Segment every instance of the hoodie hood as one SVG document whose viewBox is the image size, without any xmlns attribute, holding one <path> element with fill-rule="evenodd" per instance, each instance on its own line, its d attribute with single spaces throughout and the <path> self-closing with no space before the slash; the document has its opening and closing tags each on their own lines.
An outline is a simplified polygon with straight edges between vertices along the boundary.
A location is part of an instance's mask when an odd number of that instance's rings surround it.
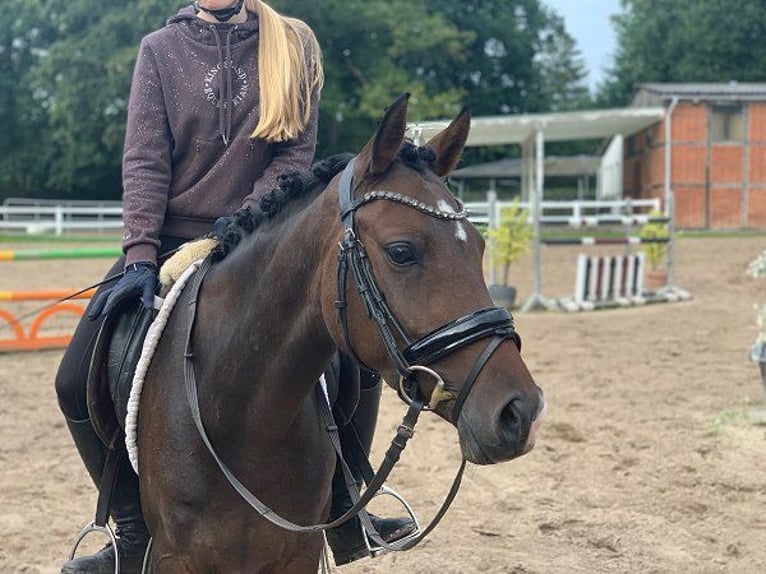
<svg viewBox="0 0 766 574">
<path fill-rule="evenodd" d="M 223 73 L 218 75 L 215 91 L 219 103 L 219 134 L 227 147 L 231 140 L 232 113 L 234 93 L 233 84 L 233 70 L 231 54 L 231 46 L 258 35 L 258 19 L 256 14 L 249 12 L 247 21 L 240 23 L 217 22 L 213 23 L 199 18 L 192 6 L 187 6 L 180 9 L 177 14 L 167 21 L 167 26 L 177 26 L 182 33 L 194 41 L 205 45 L 217 47 L 219 68 Z"/>
</svg>

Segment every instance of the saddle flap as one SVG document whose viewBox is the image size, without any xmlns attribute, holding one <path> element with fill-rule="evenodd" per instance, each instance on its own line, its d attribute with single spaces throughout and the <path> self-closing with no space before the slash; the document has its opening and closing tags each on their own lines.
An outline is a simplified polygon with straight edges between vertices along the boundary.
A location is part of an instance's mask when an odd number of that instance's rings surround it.
<svg viewBox="0 0 766 574">
<path fill-rule="evenodd" d="M 145 310 L 139 298 L 119 306 L 106 316 L 99 331 L 91 358 L 87 386 L 87 406 L 93 427 L 104 444 L 114 451 L 124 429 L 127 406 L 137 362 L 140 357 L 144 339 L 147 331 L 156 314 L 155 310 Z"/>
</svg>

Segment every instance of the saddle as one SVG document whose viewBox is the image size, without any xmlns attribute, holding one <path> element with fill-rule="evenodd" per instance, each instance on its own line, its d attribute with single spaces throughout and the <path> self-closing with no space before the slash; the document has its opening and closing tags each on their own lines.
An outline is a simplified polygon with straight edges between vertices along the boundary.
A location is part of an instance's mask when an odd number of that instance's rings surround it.
<svg viewBox="0 0 766 574">
<path fill-rule="evenodd" d="M 91 359 L 87 385 L 87 405 L 93 427 L 98 436 L 109 449 L 115 450 L 118 442 L 124 435 L 126 413 L 134 375 L 147 331 L 157 313 L 155 309 L 147 310 L 143 306 L 139 298 L 126 302 L 108 314 L 104 320 L 98 334 Z"/>
</svg>

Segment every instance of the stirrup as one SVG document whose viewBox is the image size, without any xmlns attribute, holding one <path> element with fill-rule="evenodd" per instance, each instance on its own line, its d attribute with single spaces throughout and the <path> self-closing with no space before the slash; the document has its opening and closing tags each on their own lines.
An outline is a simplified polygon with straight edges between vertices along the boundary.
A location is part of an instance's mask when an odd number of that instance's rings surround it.
<svg viewBox="0 0 766 574">
<path fill-rule="evenodd" d="M 119 574 L 119 551 L 116 536 L 112 528 L 107 523 L 103 526 L 98 526 L 95 522 L 91 522 L 83 528 L 76 538 L 70 553 L 68 560 L 73 560 L 77 550 L 85 537 L 92 532 L 99 532 L 108 536 L 111 545 L 114 551 L 115 559 L 115 565 L 114 574 Z M 142 573 L 149 573 L 148 562 L 150 556 L 153 538 L 151 536 L 148 541 L 142 565 Z"/>
<path fill-rule="evenodd" d="M 75 559 L 75 554 L 83 539 L 89 534 L 93 532 L 99 532 L 105 534 L 109 539 L 115 555 L 115 563 L 114 574 L 119 574 L 119 553 L 115 534 L 111 527 L 107 523 L 103 526 L 98 526 L 95 522 L 91 522 L 83 528 L 76 538 L 70 553 L 68 560 L 72 560 Z"/>
<path fill-rule="evenodd" d="M 363 538 L 371 557 L 376 557 L 387 554 L 398 549 L 421 534 L 421 525 L 411 505 L 397 492 L 392 488 L 384 484 L 373 497 L 382 496 L 390 496 L 397 500 L 405 509 L 415 526 L 415 528 L 413 532 L 393 542 L 388 545 L 395 547 L 390 550 L 380 546 L 370 544 L 370 540 L 365 530 L 364 526 L 362 526 Z"/>
</svg>

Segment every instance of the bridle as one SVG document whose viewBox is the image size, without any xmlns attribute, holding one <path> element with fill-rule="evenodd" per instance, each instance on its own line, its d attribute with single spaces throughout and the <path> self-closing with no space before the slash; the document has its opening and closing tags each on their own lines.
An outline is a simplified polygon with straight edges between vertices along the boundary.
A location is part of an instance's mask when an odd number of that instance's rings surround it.
<svg viewBox="0 0 766 574">
<path fill-rule="evenodd" d="M 202 421 L 197 391 L 192 343 L 197 303 L 203 280 L 212 263 L 209 256 L 201 265 L 191 286 L 190 313 L 184 357 L 184 375 L 187 397 L 193 421 L 207 449 L 230 484 L 245 502 L 271 523 L 292 532 L 316 532 L 336 527 L 357 515 L 371 540 L 386 550 L 406 550 L 418 544 L 435 528 L 450 506 L 459 489 L 466 463 L 464 458 L 442 505 L 426 528 L 416 536 L 390 543 L 385 542 L 373 526 L 364 508 L 382 487 L 414 432 L 419 415 L 424 410 L 433 410 L 440 402 L 455 399 L 452 415 L 453 423 L 457 423 L 463 404 L 479 374 L 501 343 L 510 338 L 520 350 L 521 340 L 514 328 L 511 314 L 503 308 L 488 307 L 454 320 L 414 341 L 410 340 L 401 324 L 390 310 L 374 276 L 366 251 L 358 238 L 355 215 L 361 207 L 373 201 L 384 200 L 400 203 L 435 218 L 450 221 L 466 219 L 466 213 L 462 206 L 459 212 L 442 211 L 400 194 L 382 191 L 373 191 L 353 199 L 353 173 L 356 157 L 347 164 L 341 176 L 338 190 L 341 218 L 344 228 L 338 256 L 338 299 L 336 303 L 347 351 L 360 365 L 365 366 L 353 351 L 348 328 L 346 292 L 347 274 L 351 271 L 368 315 L 375 324 L 385 347 L 400 377 L 399 394 L 409 407 L 376 474 L 365 459 L 360 467 L 368 487 L 360 495 L 355 479 L 343 458 L 338 430 L 323 392 L 318 388 L 320 414 L 341 465 L 353 504 L 344 514 L 332 522 L 302 526 L 283 518 L 262 502 L 237 478 L 215 451 Z M 477 359 L 459 394 L 447 388 L 441 376 L 427 365 L 474 342 L 492 337 Z M 432 376 L 437 382 L 426 405 L 416 378 L 419 371 Z M 405 345 L 401 351 L 390 325 L 394 326 L 398 336 Z"/>
<path fill-rule="evenodd" d="M 494 352 L 504 340 L 511 339 L 520 351 L 522 342 L 514 327 L 512 316 L 505 308 L 486 307 L 452 321 L 414 341 L 410 340 L 400 322 L 392 312 L 375 279 L 368 255 L 360 239 L 356 223 L 356 212 L 363 206 L 375 200 L 392 201 L 414 209 L 428 216 L 447 221 L 466 220 L 467 214 L 460 203 L 460 211 L 443 211 L 401 194 L 385 191 L 372 191 L 354 199 L 353 173 L 356 158 L 352 158 L 341 175 L 338 192 L 341 218 L 344 228 L 338 259 L 338 299 L 336 303 L 347 352 L 363 367 L 366 367 L 354 352 L 348 327 L 346 292 L 346 278 L 350 269 L 359 294 L 364 304 L 368 317 L 374 322 L 383 343 L 400 377 L 398 391 L 401 398 L 409 404 L 421 395 L 417 381 L 417 373 L 424 373 L 434 378 L 436 383 L 424 410 L 433 410 L 441 402 L 455 399 L 451 422 L 457 424 L 462 407 L 479 374 Z M 474 365 L 459 393 L 447 388 L 443 378 L 427 366 L 473 342 L 492 337 Z M 401 351 L 397 342 L 397 336 L 406 345 Z"/>
</svg>

